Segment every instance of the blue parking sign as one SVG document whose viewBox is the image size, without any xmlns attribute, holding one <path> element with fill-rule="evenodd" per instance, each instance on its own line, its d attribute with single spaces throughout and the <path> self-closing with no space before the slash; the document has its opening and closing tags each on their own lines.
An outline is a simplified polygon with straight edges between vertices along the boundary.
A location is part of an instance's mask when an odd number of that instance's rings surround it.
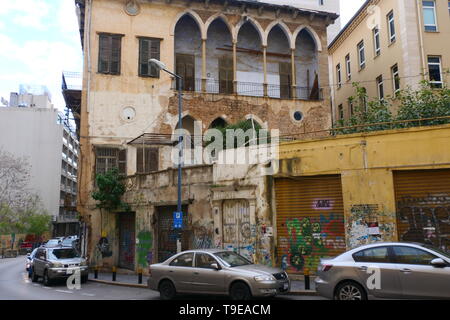
<svg viewBox="0 0 450 320">
<path fill-rule="evenodd" d="M 173 217 L 173 228 L 176 229 L 181 229 L 183 225 L 183 212 L 174 212 Z"/>
</svg>

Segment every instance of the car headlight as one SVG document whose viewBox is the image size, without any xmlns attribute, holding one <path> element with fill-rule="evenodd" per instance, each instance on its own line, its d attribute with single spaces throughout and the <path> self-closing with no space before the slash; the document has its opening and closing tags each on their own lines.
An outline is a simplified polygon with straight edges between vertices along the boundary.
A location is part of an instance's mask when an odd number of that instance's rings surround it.
<svg viewBox="0 0 450 320">
<path fill-rule="evenodd" d="M 80 263 L 80 266 L 87 266 L 87 261 L 86 260 L 82 260 Z"/>
<path fill-rule="evenodd" d="M 61 263 L 56 263 L 58 262 L 54 263 L 53 262 L 52 267 L 57 268 L 59 268 L 63 266 Z"/>
<path fill-rule="evenodd" d="M 254 277 L 255 281 L 261 282 L 264 281 L 273 281 L 277 280 L 272 276 L 270 275 L 267 275 L 263 276 L 258 276 Z"/>
</svg>

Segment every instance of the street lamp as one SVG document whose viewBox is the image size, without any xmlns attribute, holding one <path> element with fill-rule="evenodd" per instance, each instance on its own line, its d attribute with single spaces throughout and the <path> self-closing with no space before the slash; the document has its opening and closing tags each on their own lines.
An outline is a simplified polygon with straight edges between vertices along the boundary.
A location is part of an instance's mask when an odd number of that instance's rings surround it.
<svg viewBox="0 0 450 320">
<path fill-rule="evenodd" d="M 149 59 L 149 64 L 154 66 L 158 69 L 164 71 L 177 79 L 178 93 L 178 107 L 179 129 L 182 129 L 182 82 L 183 78 L 180 76 L 168 70 L 167 69 L 166 65 L 162 62 L 156 59 Z M 182 135 L 179 135 L 178 139 L 179 145 L 179 152 L 178 175 L 178 189 L 177 212 L 178 214 L 182 214 L 182 191 L 181 187 L 182 183 L 182 167 L 183 147 L 183 143 L 184 143 Z M 181 251 L 178 249 L 177 247 L 177 251 Z"/>
</svg>

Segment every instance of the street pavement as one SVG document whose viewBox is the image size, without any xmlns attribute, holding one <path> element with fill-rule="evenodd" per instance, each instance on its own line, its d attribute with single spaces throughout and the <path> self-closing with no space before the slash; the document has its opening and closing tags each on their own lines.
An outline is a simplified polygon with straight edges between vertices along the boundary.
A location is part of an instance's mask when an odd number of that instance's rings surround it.
<svg viewBox="0 0 450 320">
<path fill-rule="evenodd" d="M 26 256 L 20 256 L 15 258 L 0 259 L 0 300 L 159 300 L 159 293 L 143 288 L 136 288 L 117 286 L 92 282 L 88 282 L 81 285 L 81 290 L 69 290 L 66 285 L 65 281 L 58 282 L 49 287 L 44 286 L 41 279 L 36 283 L 31 282 L 25 269 Z M 279 296 L 274 300 L 324 300 L 324 298 L 313 296 Z M 207 296 L 180 296 L 178 300 L 217 300 L 223 298 Z"/>
</svg>

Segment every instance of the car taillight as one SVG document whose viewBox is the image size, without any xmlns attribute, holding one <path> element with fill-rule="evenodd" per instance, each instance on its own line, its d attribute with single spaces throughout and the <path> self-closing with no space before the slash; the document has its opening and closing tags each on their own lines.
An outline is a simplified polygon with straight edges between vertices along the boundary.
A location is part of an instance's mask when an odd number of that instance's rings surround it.
<svg viewBox="0 0 450 320">
<path fill-rule="evenodd" d="M 329 271 L 332 267 L 332 265 L 330 264 L 326 264 L 322 266 L 322 271 L 325 272 Z"/>
</svg>

